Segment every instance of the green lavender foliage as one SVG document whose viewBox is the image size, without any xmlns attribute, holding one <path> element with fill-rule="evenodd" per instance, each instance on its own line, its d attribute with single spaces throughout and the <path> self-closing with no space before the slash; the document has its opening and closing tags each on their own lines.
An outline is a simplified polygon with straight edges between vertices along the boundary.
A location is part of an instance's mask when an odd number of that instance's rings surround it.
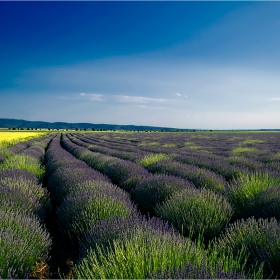
<svg viewBox="0 0 280 280">
<path fill-rule="evenodd" d="M 126 222 L 124 216 L 117 222 L 111 219 L 111 223 L 117 227 L 110 226 L 105 220 L 96 225 L 83 241 L 83 256 L 74 268 L 74 279 L 144 279 L 152 275 L 170 275 L 175 267 L 179 270 L 183 269 L 185 264 L 191 265 L 195 270 L 199 271 L 204 269 L 212 278 L 216 278 L 223 273 L 226 275 L 234 275 L 233 272 L 237 275 L 245 275 L 245 267 L 248 258 L 242 249 L 233 255 L 232 249 L 227 249 L 218 251 L 210 245 L 206 250 L 204 245 L 198 242 L 194 243 L 188 239 L 181 236 L 176 231 L 163 231 L 154 227 L 149 227 L 148 222 L 140 224 L 136 222 L 132 219 Z M 246 271 L 248 278 L 256 279 L 263 278 L 262 267 L 254 265 L 250 271 Z M 109 228 L 109 233 L 105 230 Z M 131 223 L 130 227 L 126 226 Z"/>
<path fill-rule="evenodd" d="M 201 235 L 207 239 L 211 239 L 219 234 L 226 226 L 233 214 L 233 210 L 226 198 L 213 192 L 213 191 L 206 189 L 197 190 L 188 188 L 182 191 L 175 193 L 171 198 L 161 205 L 160 205 L 155 208 L 155 212 L 161 217 L 171 223 L 186 236 L 193 234 L 194 236 Z"/>
<path fill-rule="evenodd" d="M 245 221 L 243 219 L 229 225 L 225 232 L 216 240 L 215 249 L 217 252 L 221 252 L 225 250 L 232 250 L 233 253 L 236 254 L 243 249 L 248 257 L 248 260 L 246 264 L 246 270 L 249 271 L 254 266 L 256 262 L 264 267 L 264 278 L 274 277 L 279 277 L 280 273 L 279 262 L 280 264 L 280 226 L 276 219 L 261 219 L 257 220 L 253 218 L 250 218 Z"/>
<path fill-rule="evenodd" d="M 108 187 L 112 188 L 108 190 L 100 189 L 101 185 L 97 186 L 96 187 L 95 182 L 87 182 L 88 188 L 86 184 L 84 190 L 80 192 L 77 196 L 68 195 L 61 205 L 57 212 L 59 223 L 62 231 L 69 235 L 72 238 L 80 238 L 86 230 L 89 230 L 91 226 L 101 219 L 120 216 L 128 216 L 136 211 L 131 203 L 127 194 L 120 189 L 114 188 L 106 182 L 104 183 L 103 188 Z"/>
<path fill-rule="evenodd" d="M 266 172 L 256 172 L 251 174 L 243 174 L 241 175 L 231 183 L 225 194 L 235 210 L 234 217 L 238 219 L 245 218 L 254 214 L 248 209 L 252 209 L 255 206 L 257 202 L 256 198 L 260 192 L 264 191 L 272 187 L 280 184 L 280 179 L 276 177 L 272 176 Z"/>
<path fill-rule="evenodd" d="M 37 217 L 29 213 L 21 213 L 10 209 L 5 203 L 0 206 L 0 277 L 5 278 L 27 278 L 27 273 L 32 271 L 36 261 L 46 260 L 48 251 L 51 244 L 51 240 L 49 235 L 40 222 Z"/>
<path fill-rule="evenodd" d="M 196 247 L 195 244 L 186 239 L 174 235 L 158 233 L 155 231 L 148 231 L 139 229 L 134 235 L 126 238 L 113 240 L 111 246 L 106 249 L 99 247 L 96 249 L 88 249 L 86 257 L 81 260 L 75 267 L 75 278 L 82 279 L 133 279 L 143 279 L 152 273 L 175 265 L 179 265 L 183 262 L 200 263 L 204 262 L 206 258 L 206 252 Z"/>
<path fill-rule="evenodd" d="M 35 180 L 31 179 L 25 178 L 21 172 L 17 172 L 17 170 L 9 170 L 10 171 L 9 173 L 5 175 L 0 173 L 0 183 L 10 188 L 11 189 L 17 190 L 21 195 L 35 200 L 36 199 L 46 210 L 50 209 L 51 205 L 49 195 L 46 189 L 43 188 L 41 184 L 37 184 Z M 5 199 L 4 195 L 2 199 Z M 1 198 L 1 193 L 0 196 Z"/>
<path fill-rule="evenodd" d="M 136 163 L 144 167 L 146 167 L 152 163 L 155 162 L 162 160 L 172 159 L 171 158 L 170 156 L 165 154 L 160 154 L 160 153 L 158 154 L 152 154 L 145 156 L 141 159 L 137 160 Z"/>
<path fill-rule="evenodd" d="M 19 155 L 17 154 L 8 158 L 1 164 L 0 165 L 0 170 L 13 169 L 24 169 L 29 171 L 35 174 L 40 180 L 43 179 L 43 178 L 45 171 L 44 167 L 40 164 L 38 160 L 32 157 L 24 155 Z"/>
<path fill-rule="evenodd" d="M 161 174 L 155 174 L 157 175 L 147 177 L 142 179 L 132 193 L 132 199 L 143 209 L 154 215 L 154 209 L 158 204 L 162 204 L 171 197 L 174 193 L 186 188 L 196 188 L 193 184 L 188 181 L 176 176 Z"/>
</svg>

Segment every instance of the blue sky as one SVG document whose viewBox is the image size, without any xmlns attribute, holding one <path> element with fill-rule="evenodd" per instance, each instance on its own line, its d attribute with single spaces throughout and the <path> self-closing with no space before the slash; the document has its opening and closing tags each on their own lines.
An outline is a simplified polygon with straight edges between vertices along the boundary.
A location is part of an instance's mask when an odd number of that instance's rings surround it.
<svg viewBox="0 0 280 280">
<path fill-rule="evenodd" d="M 184 128 L 231 129 L 279 128 L 280 110 L 280 2 L 208 2 L 0 2 L 0 118 L 16 118 L 30 120 L 146 125 Z"/>
</svg>

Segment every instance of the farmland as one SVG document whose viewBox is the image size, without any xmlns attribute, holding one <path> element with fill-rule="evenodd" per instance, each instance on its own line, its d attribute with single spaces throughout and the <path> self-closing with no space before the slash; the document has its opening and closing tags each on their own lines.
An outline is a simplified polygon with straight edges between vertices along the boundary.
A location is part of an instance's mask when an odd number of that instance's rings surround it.
<svg viewBox="0 0 280 280">
<path fill-rule="evenodd" d="M 97 279 L 190 278 L 241 279 L 280 278 L 280 242 L 280 133 L 185 133 L 141 132 L 137 133 L 113 132 L 67 132 L 61 133 L 52 133 L 2 148 L 0 157 L 0 278 L 54 278 Z"/>
<path fill-rule="evenodd" d="M 45 135 L 47 133 L 41 132 L 27 132 L 25 131 L 19 132 L 1 131 L 0 134 L 0 147 L 10 146 L 20 142 L 26 141 L 33 138 Z"/>
</svg>

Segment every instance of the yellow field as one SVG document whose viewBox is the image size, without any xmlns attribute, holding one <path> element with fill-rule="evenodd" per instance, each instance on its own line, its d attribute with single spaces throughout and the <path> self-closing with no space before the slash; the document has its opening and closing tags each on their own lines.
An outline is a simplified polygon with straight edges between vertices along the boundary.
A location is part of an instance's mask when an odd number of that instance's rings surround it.
<svg viewBox="0 0 280 280">
<path fill-rule="evenodd" d="M 15 144 L 20 142 L 29 140 L 29 139 L 41 136 L 47 134 L 44 132 L 0 132 L 0 145 L 2 146 L 6 146 Z"/>
</svg>

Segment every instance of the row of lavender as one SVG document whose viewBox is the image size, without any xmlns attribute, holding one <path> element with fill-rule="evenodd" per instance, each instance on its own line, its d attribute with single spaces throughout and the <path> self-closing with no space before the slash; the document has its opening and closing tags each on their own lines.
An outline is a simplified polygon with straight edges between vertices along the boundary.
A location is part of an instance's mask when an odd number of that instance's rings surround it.
<svg viewBox="0 0 280 280">
<path fill-rule="evenodd" d="M 210 177 L 203 167 L 201 170 L 205 175 L 206 180 L 192 180 L 194 179 L 186 176 L 186 169 L 192 167 L 187 164 L 179 164 L 177 161 L 189 162 L 185 159 L 191 159 L 193 164 L 195 160 L 196 165 L 203 166 L 209 165 L 210 168 L 217 171 L 232 183 L 223 185 L 226 187 L 224 192 L 235 208 L 235 218 L 247 218 L 251 216 L 267 218 L 272 217 L 280 218 L 280 206 L 279 185 L 280 175 L 277 168 L 273 169 L 272 164 L 275 168 L 280 161 L 279 146 L 279 134 L 262 135 L 255 135 L 253 139 L 247 139 L 245 135 L 241 142 L 250 145 L 263 145 L 261 153 L 265 153 L 266 157 L 262 156 L 258 162 L 256 159 L 252 160 L 253 154 L 247 153 L 246 155 L 247 165 L 244 164 L 244 156 L 234 157 L 237 162 L 238 157 L 243 163 L 239 167 L 231 165 L 220 157 L 220 159 L 213 162 L 215 155 L 210 153 L 208 157 L 213 159 L 207 161 L 202 157 L 191 155 L 178 155 L 173 154 L 173 160 L 166 160 L 165 156 L 160 157 L 158 154 L 146 155 L 142 155 L 138 150 L 136 161 L 153 172 L 168 173 L 183 177 L 193 181 L 196 186 L 202 186 L 214 189 L 209 182 Z M 115 149 L 102 146 L 90 146 L 90 150 L 103 152 L 107 154 L 119 155 L 119 157 L 126 154 L 118 151 Z M 86 139 L 79 137 L 88 143 L 86 146 L 91 143 L 90 139 L 95 137 L 87 137 Z M 230 134 L 230 140 L 242 138 Z M 216 184 L 216 190 L 223 190 L 223 187 L 218 188 L 218 183 L 214 181 Z M 120 149 L 118 145 L 117 149 Z M 196 168 L 198 174 L 198 169 Z"/>
<path fill-rule="evenodd" d="M 124 159 L 125 160 L 130 160 L 144 167 L 153 173 L 168 173 L 189 180 L 199 187 L 203 187 L 214 190 L 224 190 L 225 186 L 225 180 L 222 176 L 204 168 L 200 168 L 194 165 L 190 165 L 182 164 L 171 159 L 170 157 L 162 155 L 148 153 L 144 153 L 140 151 L 130 152 L 128 159 L 127 153 L 120 152 L 118 147 L 117 149 L 94 145 L 93 146 L 93 142 L 88 139 L 80 138 L 74 138 L 70 136 L 71 141 L 77 144 L 90 149 L 91 151 L 109 155 Z"/>
<path fill-rule="evenodd" d="M 79 260 L 75 267 L 75 278 L 139 278 L 154 277 L 158 275 L 179 273 L 198 278 L 211 277 L 222 278 L 226 277 L 237 278 L 243 277 L 241 265 L 233 258 L 230 252 L 225 259 L 222 252 L 218 258 L 216 254 L 210 254 L 187 239 L 180 236 L 177 232 L 162 221 L 154 218 L 147 220 L 139 214 L 127 193 L 111 183 L 108 178 L 91 168 L 82 161 L 77 159 L 61 147 L 58 136 L 51 143 L 46 155 L 46 167 L 48 175 L 48 183 L 49 189 L 58 206 L 57 215 L 61 232 L 69 236 L 74 243 L 79 241 Z M 67 145 L 67 140 L 63 140 L 63 146 Z"/>
<path fill-rule="evenodd" d="M 224 229 L 231 217 L 233 212 L 231 207 L 223 197 L 210 190 L 204 189 L 199 190 L 190 182 L 182 178 L 171 175 L 154 175 L 146 170 L 145 168 L 134 163 L 110 156 L 94 153 L 82 147 L 77 146 L 65 137 L 62 142 L 63 146 L 77 157 L 86 161 L 89 165 L 103 173 L 111 179 L 113 183 L 130 193 L 132 198 L 138 205 L 143 210 L 155 216 L 155 214 L 168 220 L 174 220 L 172 216 L 178 216 L 173 223 L 180 231 L 181 227 L 180 215 L 183 218 L 186 214 L 180 201 L 184 203 L 193 203 L 199 196 L 201 201 L 205 200 L 203 207 L 204 209 L 193 208 L 189 213 L 192 217 L 187 218 L 188 224 L 184 223 L 184 233 L 186 234 L 190 231 L 194 231 L 195 234 L 202 233 L 206 238 L 210 239 L 218 235 Z M 173 197 L 178 192 L 179 197 Z M 210 206 L 215 203 L 215 209 Z M 174 200 L 170 200 L 172 195 Z"/>
<path fill-rule="evenodd" d="M 240 170 L 240 166 L 253 171 L 257 168 L 269 168 L 280 172 L 280 160 L 279 153 L 280 147 L 279 134 L 236 134 L 226 134 L 204 135 L 177 134 L 170 139 L 170 134 L 165 134 L 165 136 L 161 136 L 161 141 L 155 142 L 142 141 L 131 140 L 131 133 L 125 140 L 125 134 L 121 140 L 117 134 L 111 135 L 111 139 L 106 139 L 110 137 L 107 135 L 99 137 L 98 136 L 88 137 L 89 140 L 94 140 L 97 145 L 109 148 L 114 147 L 125 152 L 127 157 L 132 156 L 137 152 L 142 151 L 153 153 L 162 153 L 167 154 L 184 163 L 188 163 L 208 168 L 230 179 L 232 176 L 229 171 L 234 174 Z M 149 137 L 160 137 L 153 134 Z M 143 133 L 137 137 L 143 138 Z M 118 137 L 116 140 L 114 137 Z"/>
<path fill-rule="evenodd" d="M 248 208 L 246 203 L 239 203 L 238 198 L 246 197 L 246 193 L 235 190 L 244 190 L 244 185 L 241 180 L 233 186 L 227 197 L 204 188 L 198 190 L 190 183 L 185 180 L 172 176 L 162 175 L 153 175 L 145 169 L 137 164 L 114 157 L 89 151 L 86 147 L 90 146 L 84 142 L 71 138 L 74 141 L 79 143 L 85 147 L 77 145 L 65 137 L 64 138 L 61 145 L 77 157 L 83 160 L 96 169 L 105 174 L 115 183 L 130 193 L 132 198 L 145 210 L 155 214 L 169 221 L 185 235 L 197 238 L 197 234 L 203 235 L 205 239 L 211 239 L 216 236 L 218 236 L 225 227 L 232 216 L 233 212 L 231 205 L 227 200 L 231 202 L 237 201 L 235 207 L 240 204 L 241 212 Z M 239 259 L 239 265 L 244 264 L 245 272 L 249 273 L 256 262 L 260 265 L 264 267 L 264 273 L 265 277 L 274 276 L 279 274 L 277 263 L 280 259 L 279 252 L 279 245 L 280 229 L 276 220 L 250 219 L 246 221 L 239 221 L 228 225 L 227 229 L 215 240 L 211 242 L 208 248 L 213 254 L 217 254 L 225 253 L 226 250 L 237 255 L 242 251 L 245 255 Z M 169 273 L 164 276 L 178 278 L 178 274 L 173 271 L 172 277 Z M 107 266 L 112 264 L 106 259 Z M 235 219 L 241 214 L 236 213 Z M 255 179 L 250 176 L 249 181 Z M 256 251 L 262 252 L 256 255 Z M 260 235 L 255 234 L 256 230 Z"/>
<path fill-rule="evenodd" d="M 51 206 L 48 192 L 42 186 L 42 180 L 45 172 L 43 165 L 45 150 L 52 137 L 51 135 L 37 139 L 33 139 L 29 141 L 10 147 L 8 156 L 0 165 L 0 278 L 27 278 L 36 270 L 36 266 L 45 261 L 48 256 L 48 252 L 51 245 L 51 240 L 49 234 L 46 229 L 44 223 L 45 214 L 49 211 Z"/>
<path fill-rule="evenodd" d="M 235 209 L 234 218 L 247 218 L 251 216 L 266 218 L 273 217 L 280 218 L 280 213 L 279 209 L 280 201 L 279 190 L 280 173 L 266 166 L 259 167 L 255 165 L 255 169 L 248 169 L 242 165 L 239 170 L 228 168 L 227 164 L 220 159 L 219 166 L 223 167 L 225 172 L 220 172 L 225 175 L 227 171 L 226 179 L 239 178 L 232 181 L 230 184 L 224 182 L 225 190 L 220 183 L 220 188 L 217 180 L 213 180 L 213 173 L 206 172 L 203 168 L 199 169 L 187 164 L 181 164 L 174 159 L 167 161 L 165 157 L 161 157 L 157 154 L 143 155 L 139 152 L 135 161 L 149 169 L 149 171 L 154 172 L 167 173 L 179 176 L 190 180 L 198 187 L 202 186 L 214 190 L 219 190 L 226 195 Z M 85 143 L 78 140 L 80 144 L 89 147 L 90 150 L 102 152 L 113 155 L 118 155 L 121 157 L 122 153 L 112 148 L 105 148 L 101 146 L 92 146 L 89 137 L 85 140 L 81 136 Z M 274 146 L 271 147 L 271 151 L 267 151 L 268 145 L 266 151 L 267 154 L 271 153 L 275 156 L 271 160 L 272 162 L 280 159 L 280 156 L 275 157 L 276 150 Z M 267 142 L 274 143 L 277 149 L 277 135 L 272 135 L 273 139 L 268 139 Z M 258 139 L 248 140 L 243 140 L 243 142 L 255 143 L 263 140 Z M 190 176 L 186 170 L 190 169 L 196 172 L 196 176 Z M 206 162 L 197 157 L 193 157 L 198 161 L 201 160 L 202 164 Z M 212 167 L 217 167 L 217 165 L 212 165 Z M 210 155 L 211 158 L 216 155 Z M 199 180 L 195 180 L 197 176 Z"/>
<path fill-rule="evenodd" d="M 120 143 L 112 142 L 114 141 L 105 142 L 95 137 L 81 137 L 79 134 L 78 138 L 91 145 L 91 150 L 116 156 L 127 160 L 131 160 L 147 166 L 149 164 L 159 160 L 164 160 L 164 166 L 166 167 L 171 164 L 175 161 L 194 166 L 197 166 L 202 169 L 196 168 L 197 172 L 201 170 L 205 173 L 209 173 L 210 170 L 222 176 L 227 180 L 231 180 L 241 172 L 248 171 L 248 160 L 243 157 L 242 162 L 238 161 L 237 157 L 231 158 L 230 162 L 225 161 L 225 158 L 219 155 L 215 155 L 208 152 L 203 152 L 195 150 L 180 150 L 172 148 L 159 148 L 156 146 L 135 146 L 134 144 Z M 210 174 L 215 176 L 211 171 Z M 172 162 L 168 162 L 172 160 Z M 150 166 L 151 170 L 152 166 Z"/>
<path fill-rule="evenodd" d="M 205 188 L 217 191 L 227 197 L 227 198 L 235 209 L 234 218 L 247 218 L 254 215 L 257 218 L 269 218 L 271 217 L 280 218 L 280 199 L 279 192 L 280 176 L 279 172 L 267 168 L 259 169 L 254 172 L 244 169 L 236 174 L 236 179 L 229 183 L 228 183 L 219 176 L 214 173 L 192 165 L 184 164 L 171 160 L 167 160 L 163 157 L 151 155 L 144 155 L 138 154 L 135 161 L 146 167 L 150 171 L 154 173 L 166 173 L 178 176 L 191 181 L 199 188 Z M 87 147 L 92 151 L 102 151 L 111 155 L 120 154 L 115 150 L 96 146 L 92 147 L 89 140 L 81 141 L 82 138 L 78 139 L 70 137 L 73 142 L 82 146 Z"/>
</svg>

